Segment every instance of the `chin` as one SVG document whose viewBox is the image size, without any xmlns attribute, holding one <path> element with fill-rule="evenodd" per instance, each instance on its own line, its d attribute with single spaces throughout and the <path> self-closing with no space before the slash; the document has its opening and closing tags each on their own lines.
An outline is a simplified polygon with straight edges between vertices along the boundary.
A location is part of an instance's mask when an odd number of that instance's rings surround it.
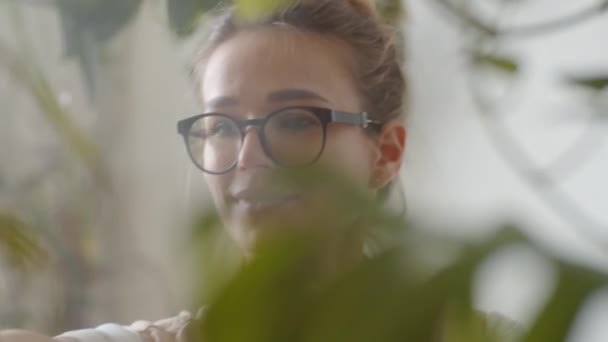
<svg viewBox="0 0 608 342">
<path fill-rule="evenodd" d="M 291 232 L 297 232 L 299 229 L 298 225 L 294 222 L 293 217 L 287 218 L 281 215 L 281 216 L 270 217 L 266 216 L 264 219 L 248 220 L 244 220 L 232 225 L 231 233 L 239 246 L 247 253 L 254 251 L 259 245 L 264 243 L 281 237 L 287 235 Z"/>
</svg>

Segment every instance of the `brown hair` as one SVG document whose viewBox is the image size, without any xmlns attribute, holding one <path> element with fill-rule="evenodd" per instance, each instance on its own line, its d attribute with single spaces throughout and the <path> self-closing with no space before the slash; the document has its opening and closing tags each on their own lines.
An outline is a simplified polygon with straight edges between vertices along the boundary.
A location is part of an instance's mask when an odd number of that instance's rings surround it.
<svg viewBox="0 0 608 342">
<path fill-rule="evenodd" d="M 197 55 L 194 65 L 194 77 L 199 87 L 204 69 L 205 61 L 216 47 L 239 32 L 250 28 L 284 24 L 305 32 L 312 32 L 337 38 L 348 44 L 354 53 L 355 65 L 354 73 L 358 88 L 363 99 L 364 110 L 369 113 L 370 118 L 383 122 L 402 116 L 405 110 L 405 102 L 406 84 L 400 63 L 400 57 L 395 44 L 393 32 L 384 25 L 379 17 L 371 0 L 295 0 L 287 6 L 257 20 L 245 22 L 239 21 L 234 7 L 226 9 L 212 28 L 211 33 L 206 44 Z"/>
</svg>

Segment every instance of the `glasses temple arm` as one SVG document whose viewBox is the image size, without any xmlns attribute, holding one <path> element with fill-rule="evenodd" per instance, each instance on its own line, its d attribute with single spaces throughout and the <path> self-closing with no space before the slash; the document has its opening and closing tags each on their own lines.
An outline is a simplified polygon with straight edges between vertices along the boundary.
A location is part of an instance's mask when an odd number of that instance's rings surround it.
<svg viewBox="0 0 608 342">
<path fill-rule="evenodd" d="M 369 114 L 366 112 L 359 113 L 355 113 L 336 111 L 332 111 L 331 116 L 332 114 L 332 121 L 342 123 L 347 123 L 352 124 L 363 127 L 363 128 L 367 128 L 371 125 L 379 125 L 383 124 L 379 121 L 369 119 Z"/>
</svg>

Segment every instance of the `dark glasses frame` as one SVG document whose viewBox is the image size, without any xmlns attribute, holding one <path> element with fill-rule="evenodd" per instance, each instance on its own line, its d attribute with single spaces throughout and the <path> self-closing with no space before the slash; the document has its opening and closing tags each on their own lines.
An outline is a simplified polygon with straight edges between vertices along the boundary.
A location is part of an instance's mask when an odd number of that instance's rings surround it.
<svg viewBox="0 0 608 342">
<path fill-rule="evenodd" d="M 194 158 L 188 142 L 188 136 L 193 124 L 202 118 L 212 116 L 221 116 L 234 122 L 239 129 L 241 140 L 240 142 L 242 147 L 246 132 L 245 131 L 247 126 L 257 126 L 261 128 L 257 131 L 258 137 L 265 154 L 274 162 L 278 165 L 285 166 L 273 156 L 272 152 L 266 140 L 265 129 L 267 123 L 274 117 L 288 110 L 298 109 L 308 111 L 316 116 L 322 124 L 322 139 L 320 151 L 313 160 L 305 164 L 295 166 L 300 167 L 311 165 L 319 159 L 323 152 L 325 147 L 327 134 L 327 128 L 330 123 L 336 123 L 347 124 L 377 131 L 381 130 L 382 124 L 380 121 L 371 120 L 366 112 L 355 113 L 333 110 L 328 108 L 305 106 L 291 106 L 279 109 L 270 113 L 264 118 L 258 119 L 238 120 L 229 115 L 223 113 L 215 112 L 200 114 L 184 119 L 178 121 L 177 126 L 177 131 L 183 138 L 190 158 L 195 165 L 202 171 L 211 174 L 218 175 L 226 173 L 235 168 L 238 163 L 238 159 L 229 167 L 225 170 L 220 172 L 210 171 L 203 168 Z M 289 165 L 289 167 L 294 167 L 294 165 Z"/>
</svg>

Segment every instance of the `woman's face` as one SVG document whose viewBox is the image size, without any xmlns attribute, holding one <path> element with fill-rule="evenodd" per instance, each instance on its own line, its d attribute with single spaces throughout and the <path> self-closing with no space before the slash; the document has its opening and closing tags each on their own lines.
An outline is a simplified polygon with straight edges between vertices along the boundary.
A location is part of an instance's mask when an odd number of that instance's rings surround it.
<svg viewBox="0 0 608 342">
<path fill-rule="evenodd" d="M 273 111 L 290 106 L 313 106 L 357 113 L 362 111 L 361 99 L 356 88 L 351 69 L 352 62 L 349 48 L 335 40 L 326 40 L 309 33 L 297 32 L 286 27 L 279 27 L 242 32 L 224 42 L 212 52 L 202 77 L 202 95 L 206 112 L 221 112 L 241 120 L 265 117 Z M 312 215 L 321 208 L 330 206 L 317 191 L 280 188 L 272 181 L 281 169 L 264 152 L 257 134 L 259 127 L 248 126 L 236 167 L 227 173 L 219 175 L 205 174 L 205 178 L 223 223 L 238 244 L 247 249 L 251 248 L 261 239 L 272 231 L 272 227 L 288 227 L 290 222 L 297 223 Z M 341 124 L 329 124 L 325 148 L 317 164 L 333 169 L 363 189 L 369 188 L 378 151 L 375 140 L 360 127 Z"/>
</svg>

